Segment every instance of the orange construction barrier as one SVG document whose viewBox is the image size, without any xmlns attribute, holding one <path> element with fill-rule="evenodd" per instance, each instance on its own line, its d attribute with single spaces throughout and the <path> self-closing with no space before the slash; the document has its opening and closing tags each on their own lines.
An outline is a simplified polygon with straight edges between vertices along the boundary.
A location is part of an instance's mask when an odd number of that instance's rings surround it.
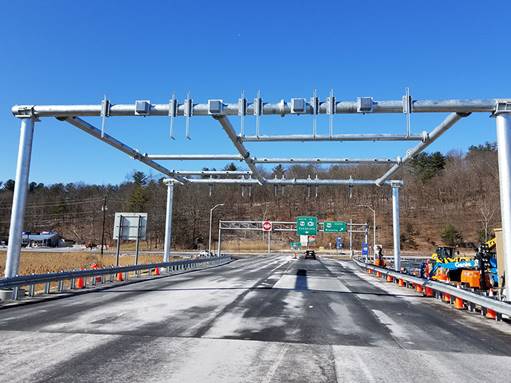
<svg viewBox="0 0 511 383">
<path fill-rule="evenodd" d="M 122 272 L 118 272 L 116 275 L 116 281 L 124 281 L 123 275 Z"/>
<path fill-rule="evenodd" d="M 406 285 L 404 280 L 403 279 L 399 279 L 398 284 L 400 287 L 405 287 Z"/>
<path fill-rule="evenodd" d="M 154 271 L 154 275 L 160 275 L 160 271 L 158 267 L 159 266 L 156 266 Z"/>
<path fill-rule="evenodd" d="M 491 319 L 497 319 L 497 314 L 494 310 L 490 309 L 487 309 L 486 314 L 486 318 Z"/>
<path fill-rule="evenodd" d="M 372 270 L 371 269 L 367 269 L 368 274 L 371 274 L 372 272 Z"/>
<path fill-rule="evenodd" d="M 417 293 L 421 293 L 421 294 L 423 293 L 423 289 L 422 285 L 418 284 L 415 287 L 415 289 Z"/>
<path fill-rule="evenodd" d="M 462 310 L 466 309 L 465 308 L 463 299 L 456 297 L 455 300 L 454 305 L 455 309 Z"/>
<path fill-rule="evenodd" d="M 425 296 L 428 297 L 434 297 L 434 294 L 433 289 L 432 289 L 429 287 L 425 287 Z"/>
<path fill-rule="evenodd" d="M 442 295 L 442 300 L 447 303 L 450 303 L 451 299 L 451 298 L 450 294 L 444 293 Z"/>
<path fill-rule="evenodd" d="M 382 273 L 378 271 L 376 272 L 376 276 L 380 278 L 381 276 L 382 278 Z"/>
<path fill-rule="evenodd" d="M 81 289 L 85 287 L 85 282 L 83 277 L 79 277 L 76 279 L 75 288 L 80 289 Z M 83 268 L 79 269 L 82 270 L 83 270 Z"/>
<path fill-rule="evenodd" d="M 394 279 L 391 275 L 387 275 L 386 280 L 388 282 L 393 282 L 394 280 Z"/>
</svg>

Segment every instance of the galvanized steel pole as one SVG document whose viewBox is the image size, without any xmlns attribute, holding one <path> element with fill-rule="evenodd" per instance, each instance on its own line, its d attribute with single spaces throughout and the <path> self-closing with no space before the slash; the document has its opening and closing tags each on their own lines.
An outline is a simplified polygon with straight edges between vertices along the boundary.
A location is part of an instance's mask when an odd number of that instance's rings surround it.
<svg viewBox="0 0 511 383">
<path fill-rule="evenodd" d="M 401 263 L 400 254 L 400 218 L 399 214 L 400 210 L 399 205 L 399 192 L 400 184 L 396 183 L 392 183 L 392 196 L 393 218 L 393 236 L 394 258 L 394 268 L 397 272 L 400 270 Z"/>
<path fill-rule="evenodd" d="M 503 243 L 505 270 L 505 292 L 506 300 L 511 301 L 511 112 L 506 112 L 496 115 L 496 127 L 498 151 L 499 176 L 500 196 L 500 201 L 502 228 Z"/>
<path fill-rule="evenodd" d="M 219 225 L 218 238 L 218 244 L 217 255 L 220 256 L 221 254 L 221 221 L 219 221 Z"/>
<path fill-rule="evenodd" d="M 174 181 L 167 181 L 167 196 L 166 213 L 165 234 L 164 251 L 163 262 L 169 262 L 171 249 L 172 233 L 172 221 L 173 203 Z"/>
<path fill-rule="evenodd" d="M 217 207 L 224 206 L 223 202 L 222 204 L 219 204 L 215 205 L 211 210 L 210 208 L 209 227 L 208 248 L 208 253 L 211 254 L 212 235 L 212 214 L 213 212 Z"/>
<path fill-rule="evenodd" d="M 19 261 L 21 249 L 22 235 L 27 194 L 33 138 L 34 128 L 34 117 L 21 118 L 21 124 L 16 173 L 11 216 L 9 234 L 9 238 L 5 269 L 5 277 L 8 278 L 16 276 L 19 268 Z"/>
</svg>

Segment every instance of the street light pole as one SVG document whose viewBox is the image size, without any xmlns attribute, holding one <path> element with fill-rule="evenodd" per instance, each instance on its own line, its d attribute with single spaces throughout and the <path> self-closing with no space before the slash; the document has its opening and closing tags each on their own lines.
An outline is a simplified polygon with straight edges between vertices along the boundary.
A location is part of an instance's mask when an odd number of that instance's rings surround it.
<svg viewBox="0 0 511 383">
<path fill-rule="evenodd" d="M 105 232 L 105 224 L 107 207 L 106 202 L 107 202 L 107 198 L 105 197 L 103 202 L 102 209 L 103 214 L 102 225 L 101 247 L 101 255 L 103 255 L 104 251 Z"/>
<path fill-rule="evenodd" d="M 359 207 L 363 207 L 367 208 L 372 211 L 373 215 L 373 260 L 377 259 L 376 258 L 375 248 L 376 244 L 376 210 L 371 207 L 372 206 L 366 205 L 358 205 Z"/>
<path fill-rule="evenodd" d="M 208 248 L 208 252 L 211 253 L 212 234 L 212 216 L 213 212 L 217 207 L 224 206 L 223 202 L 222 204 L 218 204 L 214 206 L 214 207 L 210 209 L 209 228 Z"/>
</svg>

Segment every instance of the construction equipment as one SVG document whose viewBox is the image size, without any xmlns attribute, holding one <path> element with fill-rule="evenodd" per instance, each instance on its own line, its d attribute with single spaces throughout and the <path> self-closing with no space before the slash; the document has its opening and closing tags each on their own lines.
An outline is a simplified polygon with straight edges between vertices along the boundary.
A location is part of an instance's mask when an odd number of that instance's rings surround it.
<svg viewBox="0 0 511 383">
<path fill-rule="evenodd" d="M 454 248 L 450 247 L 439 247 L 433 255 L 427 269 L 426 276 L 434 280 L 449 282 L 459 283 L 468 287 L 486 290 L 498 285 L 497 261 L 495 253 L 493 250 L 496 246 L 496 239 L 494 238 L 480 245 L 474 257 L 454 255 Z"/>
</svg>

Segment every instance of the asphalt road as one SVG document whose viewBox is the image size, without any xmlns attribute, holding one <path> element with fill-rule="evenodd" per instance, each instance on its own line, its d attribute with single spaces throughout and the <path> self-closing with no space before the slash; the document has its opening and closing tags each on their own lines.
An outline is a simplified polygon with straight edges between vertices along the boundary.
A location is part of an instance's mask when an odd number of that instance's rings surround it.
<svg viewBox="0 0 511 383">
<path fill-rule="evenodd" d="M 30 305 L 0 309 L 0 381 L 11 382 L 49 381 L 109 382 L 113 381 L 178 382 L 451 382 L 511 381 L 511 324 L 488 321 L 474 314 L 458 312 L 444 304 L 366 275 L 350 262 L 330 259 L 312 260 L 293 260 L 287 254 L 242 259 L 222 267 L 152 280 Z"/>
</svg>

